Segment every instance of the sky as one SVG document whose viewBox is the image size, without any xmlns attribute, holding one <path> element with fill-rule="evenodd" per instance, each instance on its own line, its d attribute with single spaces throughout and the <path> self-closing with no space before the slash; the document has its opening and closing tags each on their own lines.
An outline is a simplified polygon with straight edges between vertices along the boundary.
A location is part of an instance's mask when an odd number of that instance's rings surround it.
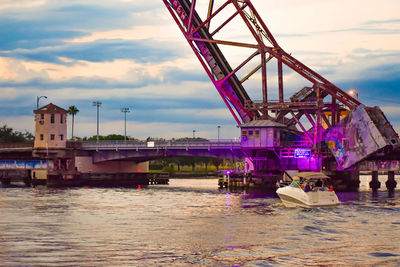
<svg viewBox="0 0 400 267">
<path fill-rule="evenodd" d="M 92 101 L 101 101 L 100 116 L 100 135 L 124 134 L 124 116 L 120 108 L 128 108 L 132 111 L 127 114 L 127 135 L 143 139 L 149 136 L 163 138 L 192 137 L 194 130 L 196 137 L 216 139 L 220 125 L 220 138 L 229 139 L 239 137 L 239 131 L 234 120 L 169 13 L 162 0 L 139 1 L 135 0 L 0 0 L 0 126 L 5 124 L 17 130 L 34 132 L 33 112 L 38 96 L 47 96 L 40 99 L 40 107 L 51 102 L 66 109 L 73 104 L 80 110 L 75 119 L 74 136 L 91 136 L 96 134 L 96 108 L 92 105 Z M 356 88 L 361 102 L 368 106 L 380 106 L 396 130 L 400 133 L 400 0 L 386 0 L 367 2 L 360 0 L 283 0 L 279 1 L 253 0 L 252 2 L 277 41 L 283 49 L 345 91 Z M 288 77 L 285 81 L 289 85 L 287 91 L 292 93 L 305 86 L 302 81 Z M 231 31 L 232 38 L 238 33 Z M 197 0 L 201 5 L 207 1 Z M 69 117 L 69 138 L 71 121 Z"/>
</svg>

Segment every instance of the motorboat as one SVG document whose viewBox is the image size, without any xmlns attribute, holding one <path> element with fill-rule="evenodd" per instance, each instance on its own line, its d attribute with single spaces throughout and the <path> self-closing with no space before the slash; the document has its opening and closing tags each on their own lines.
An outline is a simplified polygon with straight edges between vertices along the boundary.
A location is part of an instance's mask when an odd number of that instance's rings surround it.
<svg viewBox="0 0 400 267">
<path fill-rule="evenodd" d="M 289 184 L 279 187 L 276 192 L 280 198 L 283 204 L 287 207 L 306 207 L 304 208 L 318 207 L 335 206 L 340 204 L 340 202 L 330 183 L 330 178 L 321 172 L 299 172 L 292 180 Z"/>
</svg>

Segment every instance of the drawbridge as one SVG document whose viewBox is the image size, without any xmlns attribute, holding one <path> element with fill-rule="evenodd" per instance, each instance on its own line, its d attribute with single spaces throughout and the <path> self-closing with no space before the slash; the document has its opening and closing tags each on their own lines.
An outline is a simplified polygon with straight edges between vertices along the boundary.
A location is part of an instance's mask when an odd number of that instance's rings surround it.
<svg viewBox="0 0 400 267">
<path fill-rule="evenodd" d="M 251 172 L 261 174 L 303 169 L 317 171 L 388 170 L 398 170 L 398 159 L 395 152 L 399 146 L 399 137 L 379 107 L 367 107 L 341 89 L 282 49 L 250 0 L 162 0 L 167 8 L 236 122 L 241 128 L 242 149 L 246 157 L 247 168 Z M 300 90 L 293 89 L 293 80 L 305 82 Z M 393 167 L 380 168 L 384 165 Z"/>
</svg>

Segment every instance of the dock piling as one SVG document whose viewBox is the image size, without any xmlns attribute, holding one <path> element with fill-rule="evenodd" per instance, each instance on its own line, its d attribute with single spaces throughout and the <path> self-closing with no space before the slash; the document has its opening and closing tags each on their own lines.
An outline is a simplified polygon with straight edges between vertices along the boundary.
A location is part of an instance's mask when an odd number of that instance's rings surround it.
<svg viewBox="0 0 400 267">
<path fill-rule="evenodd" d="M 387 189 L 390 191 L 394 191 L 395 187 L 396 189 L 397 183 L 395 180 L 395 175 L 394 171 L 389 171 L 388 174 L 388 178 L 385 184 L 386 184 Z"/>
<path fill-rule="evenodd" d="M 374 191 L 377 191 L 381 186 L 381 184 L 378 179 L 378 171 L 373 171 L 372 174 L 372 179 L 369 184 L 371 189 Z"/>
</svg>

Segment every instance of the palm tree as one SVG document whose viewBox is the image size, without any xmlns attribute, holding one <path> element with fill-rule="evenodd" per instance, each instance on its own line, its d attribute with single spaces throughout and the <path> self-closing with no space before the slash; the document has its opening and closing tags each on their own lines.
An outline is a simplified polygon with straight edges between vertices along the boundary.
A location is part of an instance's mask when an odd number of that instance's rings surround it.
<svg viewBox="0 0 400 267">
<path fill-rule="evenodd" d="M 74 117 L 79 111 L 79 109 L 75 106 L 73 105 L 69 107 L 68 110 L 68 114 L 72 115 L 72 140 L 74 137 Z"/>
</svg>

